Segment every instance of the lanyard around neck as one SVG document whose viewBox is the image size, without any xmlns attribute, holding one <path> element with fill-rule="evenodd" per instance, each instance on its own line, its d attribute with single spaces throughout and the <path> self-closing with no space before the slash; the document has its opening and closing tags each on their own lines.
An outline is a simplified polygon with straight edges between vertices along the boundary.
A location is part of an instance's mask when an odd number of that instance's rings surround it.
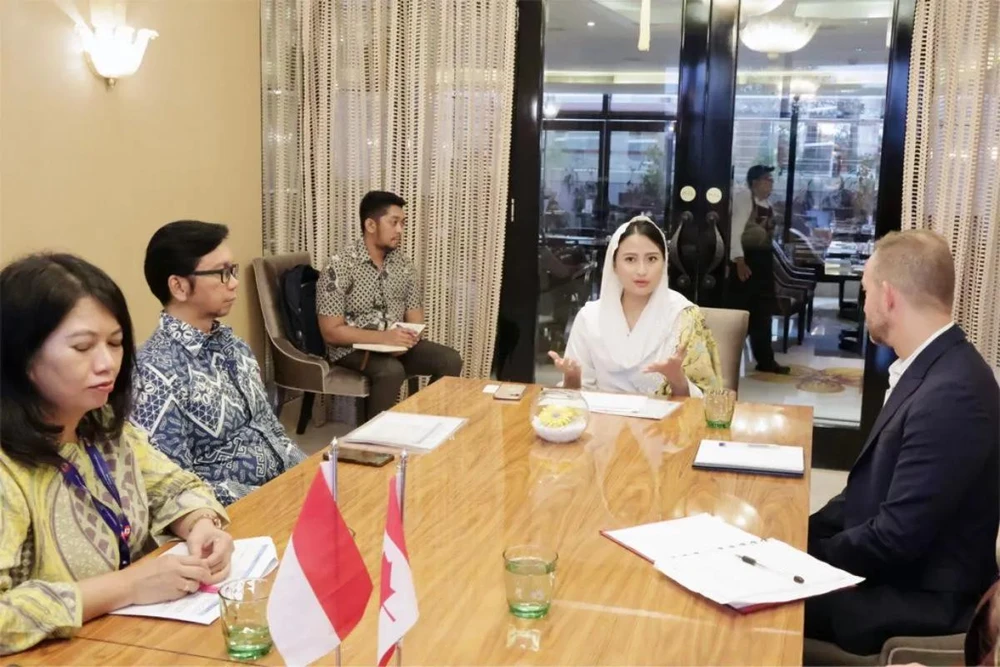
<svg viewBox="0 0 1000 667">
<path fill-rule="evenodd" d="M 120 495 L 107 464 L 95 446 L 88 443 L 85 447 L 96 474 L 119 507 L 117 512 L 99 499 L 90 491 L 76 466 L 64 458 L 59 468 L 66 483 L 72 488 L 80 489 L 90 496 L 93 506 L 97 511 L 108 527 L 117 537 L 119 549 L 119 569 L 123 569 L 131 563 L 131 556 L 128 540 L 131 534 L 131 525 L 122 508 L 122 503 Z"/>
</svg>

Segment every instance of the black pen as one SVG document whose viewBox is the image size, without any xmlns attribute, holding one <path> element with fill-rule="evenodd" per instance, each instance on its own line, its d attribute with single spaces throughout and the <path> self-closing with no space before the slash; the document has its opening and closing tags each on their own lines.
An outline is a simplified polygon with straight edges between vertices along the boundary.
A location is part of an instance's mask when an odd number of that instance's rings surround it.
<svg viewBox="0 0 1000 667">
<path fill-rule="evenodd" d="M 750 556 L 735 554 L 741 560 L 749 565 L 758 567 L 782 574 L 787 574 L 778 572 L 778 571 L 768 567 Z M 795 583 L 804 584 L 805 582 L 804 577 L 797 575 L 790 575 Z"/>
</svg>

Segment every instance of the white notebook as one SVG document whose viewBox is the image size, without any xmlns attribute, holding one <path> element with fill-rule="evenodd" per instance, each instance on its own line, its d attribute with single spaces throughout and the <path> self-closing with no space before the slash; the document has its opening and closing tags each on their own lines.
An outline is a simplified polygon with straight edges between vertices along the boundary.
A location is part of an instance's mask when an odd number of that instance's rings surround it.
<svg viewBox="0 0 1000 667">
<path fill-rule="evenodd" d="M 588 405 L 589 410 L 594 413 L 658 420 L 664 419 L 683 404 L 652 398 L 646 396 L 638 395 L 591 392 L 584 391 L 582 394 Z"/>
<path fill-rule="evenodd" d="M 219 592 L 204 588 L 174 601 L 144 605 L 131 605 L 109 613 L 116 615 L 137 616 L 168 619 L 207 625 L 212 623 L 220 617 Z M 231 562 L 231 576 L 225 581 L 264 577 L 276 568 L 279 562 L 276 548 L 271 536 L 258 537 L 234 540 L 234 549 Z M 160 555 L 188 556 L 189 552 L 185 543 L 180 543 Z"/>
<path fill-rule="evenodd" d="M 404 353 L 408 351 L 408 348 L 401 346 L 396 346 L 384 344 L 375 344 L 355 343 L 353 345 L 353 349 L 373 352 L 390 354 L 395 353 Z"/>
<path fill-rule="evenodd" d="M 434 449 L 451 437 L 467 420 L 463 418 L 447 417 L 386 411 L 347 435 L 343 440 L 347 442 L 429 451 Z"/>
<path fill-rule="evenodd" d="M 711 440 L 702 440 L 694 461 L 694 468 L 757 473 L 787 476 L 802 476 L 804 472 L 804 453 L 801 447 L 780 445 Z"/>
<path fill-rule="evenodd" d="M 765 607 L 820 595 L 856 585 L 863 579 L 829 565 L 779 540 L 761 538 L 746 532 L 712 515 L 700 515 L 605 532 L 605 536 L 653 563 L 656 569 L 680 585 L 715 602 L 745 612 Z"/>
</svg>

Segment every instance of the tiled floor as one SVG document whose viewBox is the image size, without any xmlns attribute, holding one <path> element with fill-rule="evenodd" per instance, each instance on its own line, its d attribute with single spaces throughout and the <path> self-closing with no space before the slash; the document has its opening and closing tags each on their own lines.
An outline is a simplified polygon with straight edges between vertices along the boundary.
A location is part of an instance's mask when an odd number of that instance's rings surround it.
<svg viewBox="0 0 1000 667">
<path fill-rule="evenodd" d="M 779 363 L 793 367 L 793 376 L 780 376 L 756 373 L 747 355 L 744 359 L 743 377 L 740 383 L 740 400 L 761 403 L 797 405 L 811 405 L 814 409 L 814 418 L 820 425 L 841 425 L 858 426 L 861 412 L 861 378 L 865 361 L 859 356 L 842 352 L 837 347 L 837 337 L 840 330 L 849 327 L 852 323 L 837 319 L 837 298 L 816 297 L 813 329 L 806 335 L 803 346 L 792 344 L 787 354 L 776 352 L 776 358 Z"/>
</svg>

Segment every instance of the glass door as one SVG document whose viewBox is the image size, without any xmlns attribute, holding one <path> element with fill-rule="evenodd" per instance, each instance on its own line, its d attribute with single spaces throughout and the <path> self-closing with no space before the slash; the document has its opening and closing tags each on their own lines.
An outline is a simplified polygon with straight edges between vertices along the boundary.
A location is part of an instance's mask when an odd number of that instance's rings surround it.
<svg viewBox="0 0 1000 667">
<path fill-rule="evenodd" d="M 831 428 L 840 441 L 832 445 L 856 452 L 860 447 L 866 347 L 860 278 L 875 238 L 893 28 L 895 2 L 821 3 L 771 0 L 775 7 L 760 15 L 740 16 L 732 152 L 732 215 L 754 215 L 770 209 L 773 222 L 766 239 L 774 295 L 752 303 L 752 316 L 764 323 L 758 337 L 773 349 L 777 364 L 791 370 L 786 375 L 759 369 L 749 362 L 740 386 L 741 401 L 812 406 L 818 435 Z M 759 246 L 749 231 L 743 238 L 745 246 Z M 747 220 L 733 220 L 734 229 L 746 228 Z M 746 247 L 747 255 L 759 256 L 762 250 Z M 764 174 L 752 182 L 748 175 Z"/>
<path fill-rule="evenodd" d="M 740 389 L 743 401 L 811 405 L 816 416 L 814 459 L 826 465 L 849 466 L 878 410 L 891 353 L 866 345 L 859 277 L 875 238 L 899 226 L 909 48 L 915 0 L 874 0 L 862 3 L 815 0 L 653 0 L 648 17 L 641 14 L 642 0 L 520 0 L 508 222 L 497 342 L 496 373 L 500 380 L 558 382 L 545 353 L 563 349 L 576 312 L 599 293 L 600 271 L 611 232 L 639 212 L 657 221 L 668 237 L 671 286 L 704 307 L 747 307 L 734 303 L 733 213 L 739 200 L 771 210 L 761 248 L 770 249 L 770 299 L 755 305 L 758 336 L 790 374 L 763 372 L 746 347 Z M 752 166 L 764 168 L 771 191 L 752 192 L 746 176 Z"/>
</svg>

